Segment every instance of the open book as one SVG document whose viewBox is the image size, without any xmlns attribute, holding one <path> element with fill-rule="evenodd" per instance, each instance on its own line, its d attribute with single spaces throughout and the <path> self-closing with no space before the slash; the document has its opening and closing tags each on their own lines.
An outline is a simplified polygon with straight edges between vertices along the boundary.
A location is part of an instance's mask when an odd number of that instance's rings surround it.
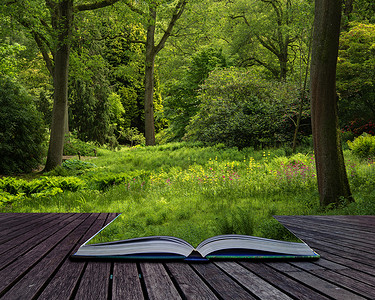
<svg viewBox="0 0 375 300">
<path fill-rule="evenodd" d="M 295 259 L 315 259 L 321 256 L 312 250 L 307 244 L 299 240 L 301 242 L 282 241 L 252 236 L 231 234 L 229 235 L 220 235 L 209 238 L 200 243 L 196 248 L 184 240 L 176 237 L 168 236 L 156 236 L 144 237 L 100 243 L 90 243 L 92 238 L 80 247 L 76 253 L 72 255 L 72 258 L 109 258 L 134 260 L 139 259 L 150 260 L 155 259 L 157 260 L 164 259 L 196 261 L 204 261 L 212 259 L 253 259 L 258 258 L 278 259 L 282 258 Z"/>
</svg>

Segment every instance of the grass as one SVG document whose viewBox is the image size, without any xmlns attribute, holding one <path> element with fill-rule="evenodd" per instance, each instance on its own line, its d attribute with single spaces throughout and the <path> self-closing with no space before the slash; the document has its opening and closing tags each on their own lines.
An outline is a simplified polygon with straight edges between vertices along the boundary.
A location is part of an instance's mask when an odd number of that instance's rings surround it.
<svg viewBox="0 0 375 300">
<path fill-rule="evenodd" d="M 375 165 L 373 161 L 356 159 L 349 151 L 345 151 L 347 169 L 355 202 L 335 209 L 325 210 L 319 207 L 313 155 L 309 152 L 287 156 L 285 150 L 279 149 L 256 151 L 252 148 L 240 150 L 221 147 L 204 147 L 199 144 L 175 143 L 161 146 L 125 148 L 120 151 L 99 150 L 99 157 L 92 160 L 84 166 L 78 162 L 67 163 L 68 167 L 64 167 L 43 176 L 48 178 L 51 183 L 56 176 L 67 178 L 77 177 L 76 185 L 81 184 L 79 191 L 72 191 L 56 192 L 56 185 L 53 195 L 43 194 L 21 196 L 11 203 L 5 201 L 0 210 L 4 212 L 122 212 L 121 218 L 109 233 L 124 238 L 153 235 L 174 235 L 185 239 L 195 245 L 204 239 L 214 235 L 230 233 L 257 235 L 266 235 L 271 238 L 280 238 L 287 233 L 272 217 L 273 215 L 314 214 L 375 214 Z"/>
</svg>

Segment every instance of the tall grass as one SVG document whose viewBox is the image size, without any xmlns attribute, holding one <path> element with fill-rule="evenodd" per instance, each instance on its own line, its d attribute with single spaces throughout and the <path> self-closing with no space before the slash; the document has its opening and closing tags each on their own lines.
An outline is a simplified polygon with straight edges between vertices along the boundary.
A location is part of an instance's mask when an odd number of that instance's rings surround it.
<svg viewBox="0 0 375 300">
<path fill-rule="evenodd" d="M 375 183 L 375 164 L 370 161 L 356 159 L 349 151 L 345 152 L 349 177 L 356 202 L 338 209 L 326 211 L 320 208 L 317 191 L 314 159 L 312 153 L 307 152 L 286 156 L 286 151 L 282 149 L 259 151 L 250 148 L 241 150 L 218 147 L 204 147 L 198 144 L 175 143 L 156 147 L 128 148 L 116 152 L 101 150 L 98 158 L 92 160 L 96 167 L 81 171 L 75 175 L 87 182 L 103 174 L 135 174 L 134 177 L 124 177 L 112 187 L 100 191 L 88 183 L 85 188 L 75 192 L 65 192 L 49 197 L 27 198 L 0 209 L 4 211 L 21 212 L 118 212 L 122 214 L 113 233 L 125 238 L 153 235 L 173 235 L 186 239 L 195 245 L 204 239 L 217 234 L 234 233 L 256 235 L 267 235 L 272 238 L 278 238 L 285 233 L 271 216 L 285 214 L 375 214 L 375 193 L 373 187 Z M 137 176 L 138 172 L 144 175 Z"/>
</svg>

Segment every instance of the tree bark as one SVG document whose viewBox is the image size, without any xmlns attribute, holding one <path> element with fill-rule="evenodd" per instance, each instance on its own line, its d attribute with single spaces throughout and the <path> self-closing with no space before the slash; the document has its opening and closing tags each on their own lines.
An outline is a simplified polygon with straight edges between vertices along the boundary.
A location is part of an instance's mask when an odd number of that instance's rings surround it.
<svg viewBox="0 0 375 300">
<path fill-rule="evenodd" d="M 54 102 L 52 114 L 52 120 L 50 138 L 47 160 L 45 167 L 46 172 L 62 164 L 62 159 L 64 143 L 65 127 L 68 98 L 68 79 L 71 32 L 73 16 L 73 0 L 64 0 L 56 4 L 56 13 L 57 47 L 54 59 L 55 64 L 54 67 L 53 79 L 54 93 Z"/>
<path fill-rule="evenodd" d="M 338 125 L 336 85 L 336 69 L 339 41 L 341 14 L 341 0 L 315 0 L 315 14 L 311 66 L 311 111 L 313 138 L 317 173 L 318 187 L 321 205 L 326 206 L 330 204 L 336 204 L 343 199 L 352 200 L 351 194 L 347 177 L 340 138 L 340 133 Z"/>
<path fill-rule="evenodd" d="M 156 8 L 150 7 L 150 22 L 147 29 L 146 51 L 145 68 L 145 96 L 144 100 L 145 122 L 145 133 L 146 145 L 152 146 L 155 145 L 155 137 L 154 114 L 153 102 L 154 86 L 154 65 L 156 53 L 154 44 L 155 32 L 156 12 Z"/>
<path fill-rule="evenodd" d="M 155 45 L 155 31 L 157 2 L 152 2 L 149 7 L 149 17 L 147 29 L 146 51 L 145 68 L 145 96 L 144 100 L 145 120 L 145 133 L 146 145 L 152 146 L 155 145 L 155 137 L 154 114 L 153 100 L 154 88 L 154 72 L 155 58 L 159 51 L 164 48 L 166 42 L 172 31 L 175 24 L 182 14 L 188 1 L 186 0 L 180 0 L 177 4 L 171 19 L 161 39 L 157 45 Z M 131 6 L 129 7 L 134 11 L 138 11 Z"/>
</svg>

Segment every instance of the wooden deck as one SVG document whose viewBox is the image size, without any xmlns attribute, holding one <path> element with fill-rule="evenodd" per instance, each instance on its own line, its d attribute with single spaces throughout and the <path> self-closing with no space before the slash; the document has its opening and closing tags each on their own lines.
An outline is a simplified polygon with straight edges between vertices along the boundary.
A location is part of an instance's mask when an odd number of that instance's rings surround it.
<svg viewBox="0 0 375 300">
<path fill-rule="evenodd" d="M 200 264 L 192 264 L 172 262 L 159 263 L 141 262 L 74 262 L 69 259 L 70 254 L 104 225 L 114 218 L 115 214 L 10 214 L 0 214 L 0 299 L 7 299 L 200 299 L 360 299 L 375 299 L 375 216 L 277 216 L 278 220 L 294 232 L 323 257 L 315 262 L 253 262 L 249 261 L 237 262 L 225 261 Z"/>
</svg>

